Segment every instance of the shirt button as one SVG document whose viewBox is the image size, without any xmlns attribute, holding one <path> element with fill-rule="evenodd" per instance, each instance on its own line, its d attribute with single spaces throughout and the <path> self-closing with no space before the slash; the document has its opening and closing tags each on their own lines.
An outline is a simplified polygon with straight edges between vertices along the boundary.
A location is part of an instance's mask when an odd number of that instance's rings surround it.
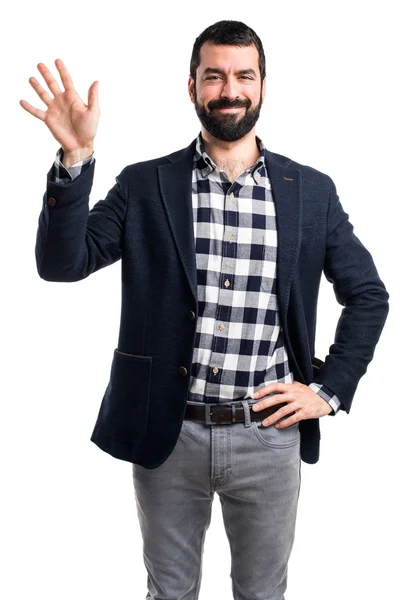
<svg viewBox="0 0 412 600">
<path fill-rule="evenodd" d="M 48 205 L 51 206 L 55 206 L 56 202 L 56 199 L 53 197 L 49 197 L 47 201 Z"/>
<path fill-rule="evenodd" d="M 213 373 L 216 374 L 219 372 L 219 369 L 216 367 L 213 368 Z"/>
<path fill-rule="evenodd" d="M 193 312 L 195 311 L 189 311 L 188 315 L 190 320 L 195 320 L 196 316 L 197 315 Z"/>
<path fill-rule="evenodd" d="M 235 237 L 231 234 L 229 234 L 228 237 L 228 241 L 232 242 L 234 238 Z"/>
<path fill-rule="evenodd" d="M 221 323 L 219 326 L 219 330 L 223 331 L 225 329 L 225 325 Z"/>
<path fill-rule="evenodd" d="M 226 288 L 230 286 L 230 281 L 228 280 L 227 279 L 224 283 L 224 284 Z"/>
<path fill-rule="evenodd" d="M 180 366 L 179 371 L 181 375 L 186 376 L 188 372 L 186 368 L 184 366 Z"/>
<path fill-rule="evenodd" d="M 234 192 L 230 193 L 229 198 L 233 200 L 234 198 L 234 193 L 232 193 Z"/>
</svg>

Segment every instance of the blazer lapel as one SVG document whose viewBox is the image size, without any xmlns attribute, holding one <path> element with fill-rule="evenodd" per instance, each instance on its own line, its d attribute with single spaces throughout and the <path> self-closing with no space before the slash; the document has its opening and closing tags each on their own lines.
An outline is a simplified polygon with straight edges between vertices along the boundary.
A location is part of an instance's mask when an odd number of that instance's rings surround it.
<svg viewBox="0 0 412 600">
<path fill-rule="evenodd" d="M 287 329 L 286 319 L 289 301 L 291 284 L 297 261 L 300 243 L 302 211 L 302 201 L 300 192 L 301 174 L 298 168 L 287 168 L 279 164 L 273 152 L 266 151 L 266 164 L 269 177 L 271 182 L 275 205 L 278 241 L 277 266 L 277 291 L 279 308 L 282 326 Z"/>
<path fill-rule="evenodd" d="M 176 246 L 179 255 L 192 292 L 197 304 L 197 285 L 196 252 L 195 248 L 192 203 L 192 176 L 193 158 L 196 140 L 194 140 L 188 147 L 181 151 L 176 152 L 173 160 L 173 154 L 169 159 L 173 162 L 158 167 L 158 175 L 161 194 L 169 223 Z"/>
</svg>

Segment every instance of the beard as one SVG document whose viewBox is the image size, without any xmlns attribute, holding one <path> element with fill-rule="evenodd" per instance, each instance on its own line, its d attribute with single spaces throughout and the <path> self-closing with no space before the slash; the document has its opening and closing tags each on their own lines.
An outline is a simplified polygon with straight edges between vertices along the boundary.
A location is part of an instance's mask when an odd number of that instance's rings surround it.
<svg viewBox="0 0 412 600">
<path fill-rule="evenodd" d="M 195 100 L 194 104 L 197 115 L 201 123 L 210 134 L 216 138 L 225 141 L 231 142 L 239 140 L 249 133 L 256 123 L 259 117 L 263 99 L 261 90 L 259 102 L 255 108 L 251 108 L 251 102 L 249 99 L 241 100 L 239 99 L 231 100 L 224 98 L 210 101 L 206 108 L 197 102 L 196 84 L 194 87 L 194 96 Z M 216 108 L 246 107 L 244 116 L 240 118 L 237 113 L 219 113 Z"/>
</svg>

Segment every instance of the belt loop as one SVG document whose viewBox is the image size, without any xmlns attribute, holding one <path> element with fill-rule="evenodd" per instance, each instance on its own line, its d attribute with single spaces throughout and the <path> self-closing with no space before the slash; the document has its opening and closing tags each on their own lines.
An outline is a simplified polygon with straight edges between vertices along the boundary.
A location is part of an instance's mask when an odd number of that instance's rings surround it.
<svg viewBox="0 0 412 600">
<path fill-rule="evenodd" d="M 245 427 L 250 427 L 251 425 L 250 406 L 248 402 L 248 400 L 241 400 L 242 405 L 243 407 L 245 418 Z"/>
</svg>

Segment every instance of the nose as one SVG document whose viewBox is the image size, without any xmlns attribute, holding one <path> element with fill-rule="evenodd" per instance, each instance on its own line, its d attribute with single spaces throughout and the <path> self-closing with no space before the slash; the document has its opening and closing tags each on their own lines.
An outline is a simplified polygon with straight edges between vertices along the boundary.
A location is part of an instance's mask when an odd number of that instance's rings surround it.
<svg viewBox="0 0 412 600">
<path fill-rule="evenodd" d="M 227 98 L 231 100 L 234 100 L 235 98 L 239 98 L 236 82 L 235 80 L 229 77 L 228 77 L 222 89 L 221 96 Z"/>
</svg>

